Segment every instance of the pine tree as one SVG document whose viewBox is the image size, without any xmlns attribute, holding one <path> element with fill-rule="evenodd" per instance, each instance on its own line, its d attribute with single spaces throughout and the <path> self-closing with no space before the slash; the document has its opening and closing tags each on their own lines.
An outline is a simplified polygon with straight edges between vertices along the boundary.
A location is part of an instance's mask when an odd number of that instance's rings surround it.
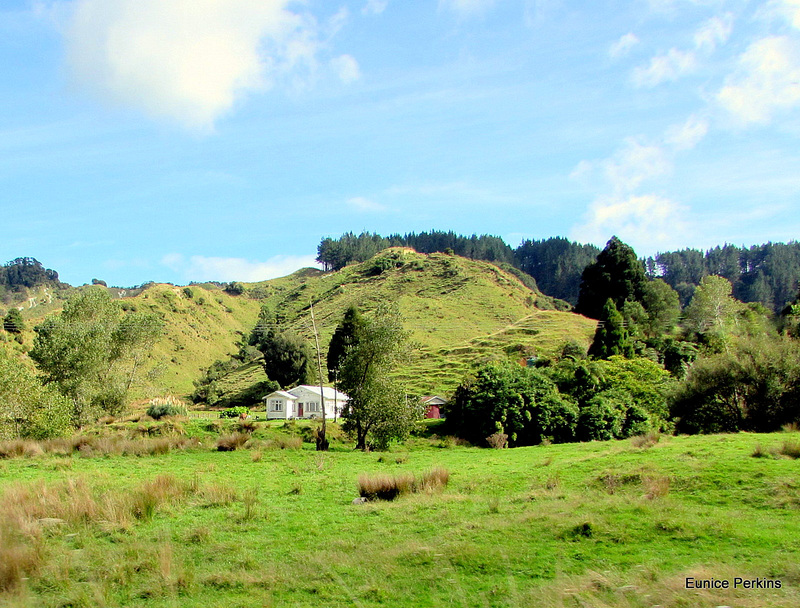
<svg viewBox="0 0 800 608">
<path fill-rule="evenodd" d="M 619 355 L 629 358 L 633 356 L 633 348 L 627 331 L 624 324 L 624 319 L 611 298 L 608 298 L 602 312 L 601 322 L 597 328 L 593 342 L 588 352 L 590 356 L 600 359 L 608 359 L 612 356 Z"/>
<path fill-rule="evenodd" d="M 612 299 L 617 310 L 622 308 L 626 300 L 641 302 L 647 278 L 642 264 L 638 259 L 633 249 L 614 236 L 607 244 L 594 263 L 587 266 L 582 275 L 582 280 L 576 312 L 600 320 L 604 312 L 603 306 L 607 299 Z"/>
</svg>

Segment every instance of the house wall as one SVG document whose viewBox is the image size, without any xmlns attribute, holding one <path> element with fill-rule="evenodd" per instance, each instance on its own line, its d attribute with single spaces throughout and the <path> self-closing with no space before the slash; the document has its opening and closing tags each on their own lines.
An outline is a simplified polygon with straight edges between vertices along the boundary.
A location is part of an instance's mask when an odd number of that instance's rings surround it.
<svg viewBox="0 0 800 608">
<path fill-rule="evenodd" d="M 304 403 L 304 409 L 303 418 L 322 417 L 321 406 L 317 412 L 309 412 L 306 404 L 310 402 L 320 404 L 321 400 L 320 395 L 301 387 L 297 387 L 290 392 L 297 397 L 297 401 Z M 334 399 L 324 399 L 326 417 L 334 417 Z M 342 401 L 337 401 L 336 405 L 341 409 Z"/>
<path fill-rule="evenodd" d="M 297 403 L 282 397 L 274 397 L 266 400 L 266 413 L 267 419 L 288 419 L 296 416 L 296 411 L 292 414 L 292 406 Z M 278 412 L 270 411 L 270 403 L 273 399 L 281 401 L 283 405 L 283 411 Z"/>
</svg>

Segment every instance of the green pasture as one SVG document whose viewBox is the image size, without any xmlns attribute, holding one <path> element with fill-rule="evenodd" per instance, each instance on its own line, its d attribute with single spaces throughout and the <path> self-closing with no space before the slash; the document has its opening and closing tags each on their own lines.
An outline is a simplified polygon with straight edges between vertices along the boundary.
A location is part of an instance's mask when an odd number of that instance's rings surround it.
<svg viewBox="0 0 800 608">
<path fill-rule="evenodd" d="M 262 440 L 271 433 L 299 431 L 273 424 L 256 432 L 251 448 L 229 452 L 212 451 L 213 431 L 206 431 L 202 446 L 156 456 L 46 455 L 0 460 L 0 504 L 27 488 L 87 486 L 99 504 L 167 474 L 186 491 L 179 499 L 163 502 L 147 517 L 109 521 L 90 517 L 28 534 L 41 556 L 40 566 L 17 586 L 0 594 L 1 606 L 300 607 L 503 607 L 507 606 L 606 607 L 794 607 L 800 605 L 800 461 L 778 455 L 783 442 L 798 442 L 798 434 L 662 437 L 655 444 L 630 440 L 495 450 L 461 447 L 449 438 L 417 437 L 387 453 L 354 453 L 346 443 L 335 442 L 333 452 L 316 453 L 308 442 L 299 450 L 272 449 Z M 354 505 L 359 474 L 419 474 L 436 466 L 450 470 L 450 483 L 443 491 L 405 495 L 394 501 Z M 701 579 L 780 581 L 781 589 L 686 589 L 686 577 Z"/>
</svg>

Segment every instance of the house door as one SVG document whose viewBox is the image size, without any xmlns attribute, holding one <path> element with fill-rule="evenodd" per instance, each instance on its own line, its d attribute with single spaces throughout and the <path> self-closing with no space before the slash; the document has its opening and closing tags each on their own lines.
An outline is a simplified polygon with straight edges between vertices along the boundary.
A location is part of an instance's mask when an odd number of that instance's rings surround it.
<svg viewBox="0 0 800 608">
<path fill-rule="evenodd" d="M 303 417 L 304 409 L 304 405 L 301 401 L 299 404 L 298 402 L 298 416 L 299 418 Z"/>
</svg>

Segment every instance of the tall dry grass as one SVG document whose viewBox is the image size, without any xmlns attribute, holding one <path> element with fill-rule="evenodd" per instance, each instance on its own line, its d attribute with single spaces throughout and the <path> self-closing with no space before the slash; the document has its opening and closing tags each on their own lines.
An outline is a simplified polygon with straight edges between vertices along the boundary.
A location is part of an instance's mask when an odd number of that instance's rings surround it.
<svg viewBox="0 0 800 608">
<path fill-rule="evenodd" d="M 389 475 L 385 474 L 373 475 L 361 474 L 358 479 L 359 495 L 369 501 L 376 500 L 393 500 L 404 494 L 416 492 L 431 492 L 445 487 L 449 482 L 450 472 L 446 469 L 437 467 L 416 478 L 410 472 L 397 475 Z"/>
<path fill-rule="evenodd" d="M 78 455 L 84 457 L 94 457 L 114 455 L 133 456 L 163 455 L 175 450 L 183 450 L 202 446 L 200 440 L 180 435 L 153 437 L 128 438 L 112 435 L 104 436 L 77 435 L 70 437 L 40 441 L 19 439 L 15 440 L 0 441 L 0 459 L 9 458 L 29 458 L 45 455 L 63 456 Z"/>
</svg>

